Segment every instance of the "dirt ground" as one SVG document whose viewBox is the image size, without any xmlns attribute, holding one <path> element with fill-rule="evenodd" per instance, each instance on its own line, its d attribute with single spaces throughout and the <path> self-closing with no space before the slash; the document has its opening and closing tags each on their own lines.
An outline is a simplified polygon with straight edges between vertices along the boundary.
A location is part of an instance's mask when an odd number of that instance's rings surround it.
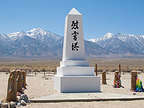
<svg viewBox="0 0 144 108">
<path fill-rule="evenodd" d="M 53 103 L 33 103 L 29 104 L 24 108 L 81 108 L 79 107 L 84 108 L 122 108 L 144 108 L 144 100 L 139 100 L 135 101 L 109 101 L 91 102 L 71 102 Z M 35 77 L 35 74 L 31 74 L 27 76 L 27 85 L 28 83 L 27 89 L 25 92 L 28 96 L 31 99 L 37 97 L 39 97 L 53 94 L 58 93 L 54 90 L 53 77 L 54 76 L 46 76 L 46 78 L 43 77 L 45 76 L 41 73 L 38 73 Z M 110 72 L 108 72 L 107 75 L 107 85 L 101 85 L 101 90 L 102 92 L 111 93 L 126 94 L 133 95 L 133 92 L 130 91 L 131 78 L 130 73 L 122 73 L 122 78 L 121 76 L 122 86 L 123 84 L 124 88 L 113 88 L 113 83 L 114 73 Z M 7 86 L 7 82 L 9 74 L 1 73 L 0 74 L 0 83 L 1 87 L 0 92 L 0 100 L 1 100 L 6 96 Z M 139 77 L 142 81 L 144 84 L 144 73 L 142 73 L 138 75 Z M 136 93 L 136 95 L 144 95 L 144 93 Z M 101 77 L 101 74 L 98 75 Z"/>
</svg>

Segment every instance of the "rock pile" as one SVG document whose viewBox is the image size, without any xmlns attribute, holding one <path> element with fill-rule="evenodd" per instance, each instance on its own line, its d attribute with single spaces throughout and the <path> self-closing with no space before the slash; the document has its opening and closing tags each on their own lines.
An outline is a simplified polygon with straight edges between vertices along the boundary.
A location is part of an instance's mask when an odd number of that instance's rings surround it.
<svg viewBox="0 0 144 108">
<path fill-rule="evenodd" d="M 16 108 L 16 105 L 20 106 L 23 105 L 21 106 L 26 106 L 27 103 L 29 103 L 28 97 L 24 92 L 26 88 L 27 90 L 26 85 L 27 85 L 26 82 L 26 72 L 21 70 L 14 70 L 12 71 L 11 71 L 9 76 L 8 83 L 7 93 L 7 97 L 0 102 L 0 108 Z"/>
</svg>

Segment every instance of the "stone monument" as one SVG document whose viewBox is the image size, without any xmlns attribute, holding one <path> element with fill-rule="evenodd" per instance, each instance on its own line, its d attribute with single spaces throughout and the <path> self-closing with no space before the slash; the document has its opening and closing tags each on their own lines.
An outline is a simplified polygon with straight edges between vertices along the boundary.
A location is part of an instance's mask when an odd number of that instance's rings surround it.
<svg viewBox="0 0 144 108">
<path fill-rule="evenodd" d="M 54 85 L 56 90 L 60 92 L 99 92 L 100 90 L 100 77 L 95 76 L 94 69 L 94 67 L 89 67 L 89 65 L 85 58 L 84 38 L 83 35 L 82 14 L 78 12 L 75 8 L 73 8 L 66 17 L 65 24 L 64 40 L 63 47 L 63 55 L 62 60 L 60 63 L 60 67 L 57 67 L 57 73 L 54 78 Z"/>
</svg>

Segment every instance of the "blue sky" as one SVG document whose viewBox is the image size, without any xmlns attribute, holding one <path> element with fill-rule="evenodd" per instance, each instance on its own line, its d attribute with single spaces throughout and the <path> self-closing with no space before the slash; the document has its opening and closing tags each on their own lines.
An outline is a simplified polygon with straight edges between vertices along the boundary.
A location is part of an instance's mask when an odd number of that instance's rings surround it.
<svg viewBox="0 0 144 108">
<path fill-rule="evenodd" d="M 103 35 L 108 32 L 117 33 L 123 33 L 144 34 L 144 0 L 0 0 L 0 33 L 8 33 L 20 31 L 26 31 L 33 28 L 38 27 L 39 27 L 48 31 L 54 32 L 63 36 L 64 31 L 64 27 L 65 17 L 70 10 L 74 7 L 75 8 L 83 14 L 83 22 L 84 34 L 85 38 L 95 38 Z"/>
</svg>

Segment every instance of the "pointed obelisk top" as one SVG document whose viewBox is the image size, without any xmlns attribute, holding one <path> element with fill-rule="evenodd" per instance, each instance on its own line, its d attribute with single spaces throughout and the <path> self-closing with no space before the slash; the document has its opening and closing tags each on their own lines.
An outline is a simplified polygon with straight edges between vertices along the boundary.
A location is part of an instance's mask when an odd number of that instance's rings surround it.
<svg viewBox="0 0 144 108">
<path fill-rule="evenodd" d="M 74 8 L 73 7 L 69 13 L 69 15 L 83 15 L 79 12 L 77 12 L 79 11 Z"/>
</svg>

